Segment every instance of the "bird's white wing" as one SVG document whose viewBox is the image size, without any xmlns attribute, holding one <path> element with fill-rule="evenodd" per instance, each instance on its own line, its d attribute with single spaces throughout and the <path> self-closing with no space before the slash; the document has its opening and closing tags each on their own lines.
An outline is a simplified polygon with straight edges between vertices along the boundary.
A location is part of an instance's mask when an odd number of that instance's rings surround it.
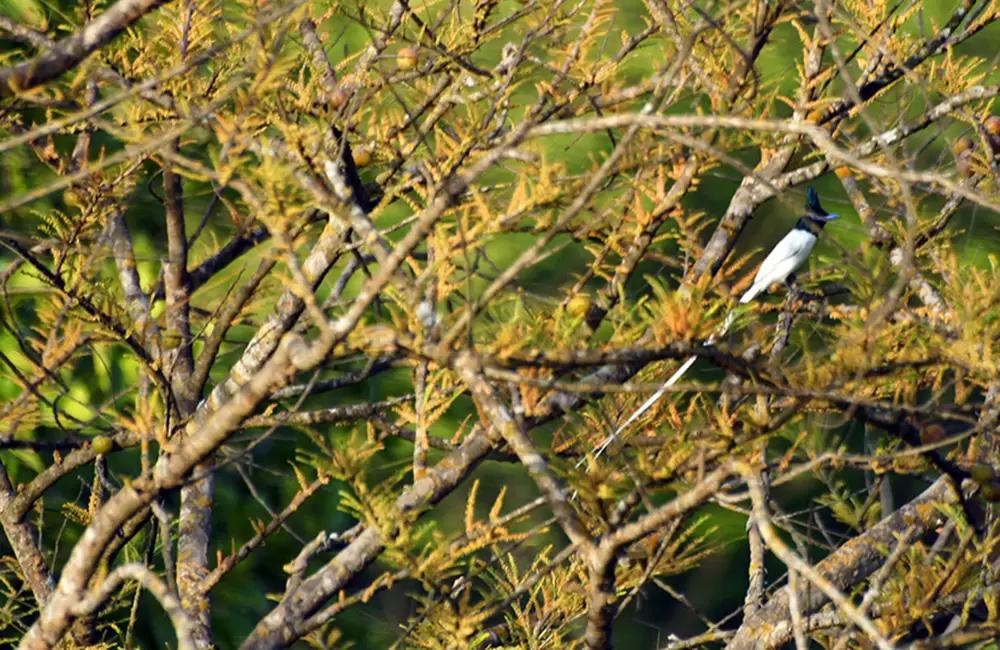
<svg viewBox="0 0 1000 650">
<path fill-rule="evenodd" d="M 744 304 L 754 299 L 757 295 L 766 290 L 773 283 L 783 281 L 806 260 L 817 238 L 813 234 L 799 229 L 795 229 L 790 232 L 773 248 L 760 267 L 755 277 L 753 285 L 744 293 L 739 302 Z"/>
<path fill-rule="evenodd" d="M 815 235 L 800 229 L 793 229 L 774 247 L 765 259 L 755 277 L 754 284 L 766 283 L 766 285 L 785 280 L 808 256 L 817 239 Z"/>
</svg>

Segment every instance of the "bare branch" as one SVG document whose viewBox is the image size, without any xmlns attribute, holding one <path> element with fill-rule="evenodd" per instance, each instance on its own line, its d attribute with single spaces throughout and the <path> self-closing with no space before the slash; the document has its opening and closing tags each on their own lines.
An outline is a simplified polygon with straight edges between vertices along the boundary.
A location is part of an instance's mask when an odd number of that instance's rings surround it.
<svg viewBox="0 0 1000 650">
<path fill-rule="evenodd" d="M 131 25 L 166 2 L 168 0 L 119 0 L 100 16 L 73 35 L 53 45 L 50 50 L 29 60 L 0 70 L 0 96 L 6 96 L 33 88 L 56 78 L 63 73 L 77 66 L 88 56 L 111 41 Z"/>
</svg>

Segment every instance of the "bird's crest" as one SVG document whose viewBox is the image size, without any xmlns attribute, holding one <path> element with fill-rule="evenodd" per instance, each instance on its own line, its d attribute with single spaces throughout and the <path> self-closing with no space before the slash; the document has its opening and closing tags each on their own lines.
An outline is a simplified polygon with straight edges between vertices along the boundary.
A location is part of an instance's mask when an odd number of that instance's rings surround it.
<svg viewBox="0 0 1000 650">
<path fill-rule="evenodd" d="M 816 215 L 821 216 L 827 215 L 827 212 L 821 207 L 818 196 L 814 188 L 809 187 L 807 191 L 807 200 L 806 205 L 809 212 Z"/>
<path fill-rule="evenodd" d="M 821 207 L 816 191 L 811 186 L 807 191 L 806 213 L 796 227 L 800 229 L 804 227 L 804 219 L 809 221 L 821 228 L 828 222 L 839 218 L 839 214 L 829 213 Z"/>
</svg>

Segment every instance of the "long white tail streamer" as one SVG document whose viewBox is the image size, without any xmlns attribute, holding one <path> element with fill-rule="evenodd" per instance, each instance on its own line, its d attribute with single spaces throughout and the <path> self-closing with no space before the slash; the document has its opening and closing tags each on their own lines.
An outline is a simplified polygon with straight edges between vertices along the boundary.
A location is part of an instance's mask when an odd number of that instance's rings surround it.
<svg viewBox="0 0 1000 650">
<path fill-rule="evenodd" d="M 692 355 L 667 379 L 655 393 L 651 396 L 634 412 L 610 435 L 595 449 L 594 459 L 598 458 L 617 438 L 626 428 L 640 417 L 660 399 L 666 391 L 680 379 L 697 359 L 697 355 Z M 722 325 L 705 341 L 705 345 L 711 345 L 719 338 L 725 335 L 732 323 L 736 314 L 731 309 Z M 586 458 L 582 458 L 575 466 L 579 467 L 585 462 Z"/>
</svg>

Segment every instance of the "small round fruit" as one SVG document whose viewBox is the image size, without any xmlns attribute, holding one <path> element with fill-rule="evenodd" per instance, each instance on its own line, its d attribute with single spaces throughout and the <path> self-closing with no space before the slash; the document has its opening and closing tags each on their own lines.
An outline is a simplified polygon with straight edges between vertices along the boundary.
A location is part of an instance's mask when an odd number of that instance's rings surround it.
<svg viewBox="0 0 1000 650">
<path fill-rule="evenodd" d="M 342 89 L 338 89 L 328 95 L 328 103 L 333 110 L 338 110 L 346 104 L 349 98 L 348 93 Z"/>
<path fill-rule="evenodd" d="M 106 454 L 111 452 L 114 447 L 114 443 L 110 437 L 103 435 L 99 435 L 91 440 L 91 446 L 97 454 Z"/>
<path fill-rule="evenodd" d="M 82 208 L 83 204 L 83 198 L 80 192 L 73 188 L 67 188 L 63 193 L 63 199 L 65 204 L 70 207 Z"/>
<path fill-rule="evenodd" d="M 973 151 L 971 148 L 961 151 L 956 158 L 956 170 L 963 178 L 970 178 L 975 174 L 975 170 L 973 162 Z"/>
<path fill-rule="evenodd" d="M 356 166 L 361 167 L 367 166 L 371 161 L 371 151 L 366 147 L 359 147 L 353 150 L 353 159 Z"/>
<path fill-rule="evenodd" d="M 984 127 L 987 134 L 987 140 L 994 156 L 1000 156 L 1000 116 L 989 116 L 984 123 Z"/>
<path fill-rule="evenodd" d="M 991 482 L 996 478 L 997 474 L 994 468 L 990 465 L 983 463 L 976 463 L 970 470 L 971 477 L 976 482 L 980 484 L 986 484 Z"/>
<path fill-rule="evenodd" d="M 417 50 L 414 48 L 403 48 L 398 51 L 396 60 L 397 62 L 397 66 L 402 70 L 411 70 L 417 66 L 418 60 Z"/>
<path fill-rule="evenodd" d="M 569 315 L 575 318 L 581 318 L 585 316 L 590 309 L 592 302 L 589 296 L 582 294 L 577 294 L 567 303 L 566 310 Z"/>
<path fill-rule="evenodd" d="M 939 425 L 935 424 L 931 424 L 920 430 L 920 439 L 923 444 L 934 444 L 939 442 L 945 438 L 945 430 Z"/>
<path fill-rule="evenodd" d="M 952 144 L 952 151 L 957 155 L 973 148 L 974 144 L 972 140 L 969 136 L 962 136 Z"/>
<path fill-rule="evenodd" d="M 993 502 L 1000 501 L 1000 488 L 991 482 L 981 486 L 979 493 L 982 499 L 986 501 Z"/>
</svg>

